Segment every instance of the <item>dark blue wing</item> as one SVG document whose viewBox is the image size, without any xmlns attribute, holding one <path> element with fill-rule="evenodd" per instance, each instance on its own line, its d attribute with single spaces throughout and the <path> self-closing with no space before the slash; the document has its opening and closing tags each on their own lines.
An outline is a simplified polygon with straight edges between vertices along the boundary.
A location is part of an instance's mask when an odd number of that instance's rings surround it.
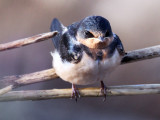
<svg viewBox="0 0 160 120">
<path fill-rule="evenodd" d="M 122 43 L 118 35 L 115 34 L 113 35 L 115 40 L 117 44 L 116 49 L 117 47 L 117 49 L 120 54 L 121 55 L 125 55 L 125 51 Z"/>
<path fill-rule="evenodd" d="M 62 38 L 62 35 L 65 29 L 65 27 L 63 25 L 58 19 L 54 18 L 51 24 L 50 30 L 53 31 L 58 31 L 58 34 L 54 37 L 52 39 L 55 49 L 57 49 L 59 51 L 60 46 L 60 42 Z"/>
<path fill-rule="evenodd" d="M 56 19 L 53 19 L 50 29 L 52 30 L 50 31 L 58 31 L 58 33 L 54 38 L 53 36 L 52 40 L 54 44 L 55 49 L 57 50 L 60 55 L 60 56 L 63 61 L 67 61 L 75 63 L 77 63 L 81 60 L 82 56 L 82 52 L 80 48 L 81 47 L 77 45 L 72 42 L 71 43 L 71 38 L 72 40 L 75 39 L 76 41 L 75 36 L 78 23 L 75 23 L 67 27 L 63 26 L 63 25 L 59 20 L 55 18 Z"/>
</svg>

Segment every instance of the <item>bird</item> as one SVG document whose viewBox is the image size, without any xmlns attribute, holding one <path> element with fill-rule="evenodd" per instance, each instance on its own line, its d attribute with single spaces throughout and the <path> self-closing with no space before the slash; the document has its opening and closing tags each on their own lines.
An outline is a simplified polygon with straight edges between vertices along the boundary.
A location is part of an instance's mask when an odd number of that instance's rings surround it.
<svg viewBox="0 0 160 120">
<path fill-rule="evenodd" d="M 64 26 L 57 18 L 54 18 L 52 22 L 50 27 L 51 31 L 58 31 L 58 34 L 54 37 L 52 39 L 54 46 L 55 49 L 51 52 L 51 55 L 53 59 L 52 63 L 53 67 L 54 68 L 57 75 L 63 80 L 68 82 L 72 84 L 72 98 L 75 98 L 76 102 L 80 96 L 79 92 L 76 86 L 77 85 L 89 85 L 98 82 L 102 83 L 101 84 L 101 91 L 104 96 L 104 102 L 106 98 L 106 91 L 107 87 L 105 85 L 103 81 L 107 79 L 109 74 L 120 64 L 123 57 L 126 54 L 122 43 L 119 37 L 119 36 L 112 32 L 112 29 L 109 21 L 105 18 L 101 16 L 92 15 L 94 16 L 89 16 L 77 22 L 75 22 L 68 26 Z"/>
</svg>

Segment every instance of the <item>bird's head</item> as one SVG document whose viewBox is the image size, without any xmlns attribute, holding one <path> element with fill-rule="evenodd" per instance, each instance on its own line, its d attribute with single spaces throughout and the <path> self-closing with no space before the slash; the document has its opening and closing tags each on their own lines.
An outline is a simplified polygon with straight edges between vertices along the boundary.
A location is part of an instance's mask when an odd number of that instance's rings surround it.
<svg viewBox="0 0 160 120">
<path fill-rule="evenodd" d="M 82 44 L 88 47 L 89 48 L 102 49 L 107 48 L 108 45 L 112 42 L 113 38 L 112 30 L 110 24 L 108 20 L 100 16 L 89 16 L 82 20 L 77 31 L 77 36 L 76 34 L 77 41 L 78 41 Z"/>
</svg>

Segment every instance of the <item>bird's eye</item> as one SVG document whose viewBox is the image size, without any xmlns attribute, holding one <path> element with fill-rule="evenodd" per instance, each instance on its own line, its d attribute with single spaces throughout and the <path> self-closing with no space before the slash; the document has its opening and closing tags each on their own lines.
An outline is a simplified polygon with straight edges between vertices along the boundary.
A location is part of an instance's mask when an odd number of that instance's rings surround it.
<svg viewBox="0 0 160 120">
<path fill-rule="evenodd" d="M 85 31 L 84 36 L 85 34 L 85 38 L 93 38 L 94 36 L 91 32 L 87 31 Z"/>
<path fill-rule="evenodd" d="M 110 36 L 110 32 L 108 31 L 105 33 L 105 37 L 109 37 Z"/>
</svg>

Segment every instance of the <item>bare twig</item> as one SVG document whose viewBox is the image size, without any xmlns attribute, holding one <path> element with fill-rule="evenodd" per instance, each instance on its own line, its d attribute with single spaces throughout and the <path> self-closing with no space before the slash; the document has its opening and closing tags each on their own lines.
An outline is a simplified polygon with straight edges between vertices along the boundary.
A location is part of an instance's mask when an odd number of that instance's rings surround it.
<svg viewBox="0 0 160 120">
<path fill-rule="evenodd" d="M 143 60 L 150 59 L 157 57 L 160 57 L 160 45 L 156 45 L 158 46 L 154 46 L 146 48 L 135 50 L 133 51 L 129 51 L 125 57 L 123 58 L 121 62 L 122 64 L 134 62 Z"/>
<path fill-rule="evenodd" d="M 39 82 L 48 80 L 53 79 L 58 77 L 55 72 L 54 69 L 47 69 L 49 70 L 45 70 L 41 71 L 28 74 L 21 75 L 17 76 L 8 76 L 1 80 L 0 79 L 0 83 L 1 87 L 5 86 L 3 85 L 8 86 L 2 89 L 0 89 L 0 95 L 1 95 L 8 92 L 9 91 L 10 91 L 14 88 L 19 87 L 23 85 L 31 84 Z"/>
<path fill-rule="evenodd" d="M 7 92 L 12 90 L 13 89 L 13 85 L 10 85 L 1 89 L 0 90 L 0 95 L 7 93 Z"/>
<path fill-rule="evenodd" d="M 40 34 L 27 38 L 22 39 L 7 43 L 1 44 L 0 45 L 0 51 L 3 51 L 11 49 L 16 48 L 23 46 L 24 46 L 38 42 L 43 41 L 50 38 L 55 36 L 57 33 L 58 32 L 55 31 L 51 32 Z"/>
<path fill-rule="evenodd" d="M 31 84 L 38 82 L 44 81 L 56 78 L 58 77 L 55 72 L 54 69 L 47 69 L 49 70 L 45 70 L 33 73 L 17 76 L 10 76 L 6 77 L 1 80 L 0 81 L 0 86 L 1 86 L 5 88 L 1 89 L 0 90 L 0 95 L 1 95 L 10 91 L 14 88 L 24 85 Z M 151 47 L 142 49 L 131 51 L 128 52 L 124 57 L 122 60 L 121 64 L 125 64 L 127 63 L 134 62 L 142 60 L 149 59 L 153 58 L 158 57 L 160 56 L 160 45 L 159 45 Z M 5 50 L 22 46 L 41 41 L 45 39 L 51 38 L 57 34 L 57 32 L 48 32 L 50 33 L 41 34 L 33 37 L 27 38 L 20 40 L 9 43 L 3 44 L 0 45 L 0 51 L 1 51 Z M 3 86 L 8 86 L 6 87 Z M 86 90 L 85 88 L 84 90 Z"/>
<path fill-rule="evenodd" d="M 72 89 L 53 89 L 51 90 L 38 90 L 20 91 L 15 91 L 7 93 L 1 96 L 0 97 L 0 101 L 16 101 L 33 100 L 44 100 L 48 99 L 65 98 L 71 98 Z M 108 87 L 107 91 L 107 95 L 110 96 L 121 96 L 132 95 L 149 94 L 160 94 L 160 84 L 142 84 L 140 85 L 128 85 L 116 86 L 112 86 Z M 99 97 L 103 96 L 100 88 L 81 88 L 83 89 L 79 89 L 79 90 L 81 97 Z"/>
<path fill-rule="evenodd" d="M 5 91 L 4 89 L 0 89 L 0 95 L 1 95 L 10 91 L 14 88 L 24 85 L 31 84 L 38 82 L 49 80 L 53 79 L 58 77 L 55 72 L 54 69 L 47 69 L 49 70 L 45 70 L 33 73 L 17 76 L 10 76 L 6 77 L 0 81 L 0 85 L 2 85 L 9 86 L 5 88 Z M 160 55 L 160 45 L 156 46 L 155 46 L 147 48 L 136 50 L 128 52 L 128 53 L 122 60 L 122 64 L 131 63 L 129 62 L 134 62 L 142 60 L 149 59 L 156 57 L 159 57 Z"/>
<path fill-rule="evenodd" d="M 33 73 L 17 76 L 9 76 L 4 78 L 0 80 L 0 83 L 1 87 L 12 85 L 15 87 L 13 88 L 28 84 L 30 84 L 34 83 L 48 80 L 53 79 L 59 77 L 56 74 L 54 69 L 47 69 L 49 70 L 45 70 Z M 122 64 L 131 63 L 129 62 L 134 62 L 142 60 L 149 59 L 156 57 L 159 57 L 160 55 L 160 45 L 156 46 L 155 46 L 147 48 L 136 50 L 128 52 L 128 53 L 122 60 Z M 9 89 L 8 89 L 9 91 L 11 90 Z M 0 92 L 1 94 L 1 89 Z"/>
</svg>

